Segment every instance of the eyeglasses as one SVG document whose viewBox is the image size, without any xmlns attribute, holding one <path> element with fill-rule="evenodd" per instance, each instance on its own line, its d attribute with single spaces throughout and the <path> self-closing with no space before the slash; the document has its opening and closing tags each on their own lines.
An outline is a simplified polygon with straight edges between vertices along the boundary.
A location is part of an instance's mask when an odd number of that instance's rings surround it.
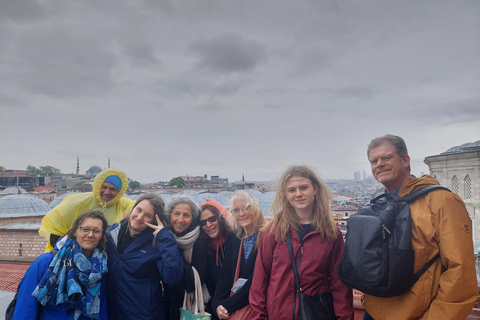
<svg viewBox="0 0 480 320">
<path fill-rule="evenodd" d="M 212 216 L 204 220 L 200 220 L 199 223 L 200 226 L 203 227 L 207 224 L 207 222 L 213 223 L 218 220 L 218 216 L 214 215 L 215 216 Z"/>
<path fill-rule="evenodd" d="M 232 212 L 234 215 L 238 215 L 240 214 L 240 210 L 241 211 L 245 213 L 250 207 L 250 205 L 246 206 L 242 208 L 237 208 L 232 210 Z"/>
<path fill-rule="evenodd" d="M 79 225 L 78 230 L 79 228 L 81 233 L 86 235 L 90 233 L 92 231 L 93 234 L 95 235 L 99 235 L 103 233 L 104 231 L 103 229 L 93 228 L 81 226 L 80 227 Z"/>
</svg>

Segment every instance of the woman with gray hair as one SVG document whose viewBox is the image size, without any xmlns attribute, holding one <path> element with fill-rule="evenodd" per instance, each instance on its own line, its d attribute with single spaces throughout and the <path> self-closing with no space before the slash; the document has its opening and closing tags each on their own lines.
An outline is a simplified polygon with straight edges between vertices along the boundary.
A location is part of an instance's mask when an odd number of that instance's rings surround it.
<svg viewBox="0 0 480 320">
<path fill-rule="evenodd" d="M 235 319 L 247 319 L 250 312 L 249 301 L 249 292 L 252 282 L 254 268 L 257 254 L 258 244 L 261 237 L 259 230 L 266 224 L 266 220 L 263 214 L 259 203 L 257 199 L 247 192 L 243 191 L 236 191 L 230 200 L 230 209 L 235 219 L 234 230 L 237 236 L 234 240 L 226 243 L 224 262 L 213 300 L 212 306 L 220 319 L 228 319 L 235 314 Z"/>
<path fill-rule="evenodd" d="M 198 204 L 191 198 L 185 195 L 180 195 L 171 199 L 167 207 L 165 214 L 166 218 L 165 223 L 167 227 L 173 234 L 179 247 L 184 260 L 184 276 L 182 281 L 174 285 L 165 286 L 166 303 L 171 305 L 166 308 L 166 319 L 180 319 L 180 313 L 179 309 L 183 306 L 185 292 L 192 295 L 195 293 L 195 285 L 193 267 L 197 271 L 204 289 L 203 292 L 204 303 L 208 302 L 210 298 L 208 291 L 204 285 L 208 266 L 208 260 L 206 259 L 207 249 L 199 239 L 200 232 L 199 219 L 201 210 Z"/>
</svg>

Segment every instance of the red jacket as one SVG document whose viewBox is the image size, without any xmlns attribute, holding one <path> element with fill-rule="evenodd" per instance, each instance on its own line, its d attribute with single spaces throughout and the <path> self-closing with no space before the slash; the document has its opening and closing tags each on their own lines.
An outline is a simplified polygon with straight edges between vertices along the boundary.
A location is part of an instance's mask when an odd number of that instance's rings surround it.
<svg viewBox="0 0 480 320">
<path fill-rule="evenodd" d="M 253 310 L 249 319 L 292 319 L 294 290 L 295 290 L 295 282 L 287 242 L 275 243 L 275 231 L 270 235 L 270 227 L 264 234 L 258 251 L 250 293 L 250 304 Z M 333 296 L 335 313 L 338 319 L 353 320 L 353 301 L 352 290 L 341 283 L 337 275 L 337 269 L 340 258 L 344 250 L 344 240 L 342 234 L 339 230 L 336 242 L 331 243 L 327 240 L 322 240 L 319 233 L 315 231 L 307 234 L 304 238 L 304 253 L 299 274 L 300 285 L 304 293 L 308 295 L 316 295 L 331 290 Z M 290 232 L 297 265 L 300 257 L 300 240 L 296 231 L 292 227 Z M 300 320 L 299 305 L 297 296 L 295 320 Z"/>
</svg>

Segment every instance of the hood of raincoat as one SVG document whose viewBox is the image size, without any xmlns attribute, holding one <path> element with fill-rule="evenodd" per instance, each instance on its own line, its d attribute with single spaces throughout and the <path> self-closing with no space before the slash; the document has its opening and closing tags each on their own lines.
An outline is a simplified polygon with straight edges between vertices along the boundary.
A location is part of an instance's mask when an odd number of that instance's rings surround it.
<svg viewBox="0 0 480 320">
<path fill-rule="evenodd" d="M 101 171 L 95 178 L 93 183 L 92 190 L 94 197 L 95 201 L 101 206 L 103 206 L 103 202 L 100 196 L 100 191 L 102 185 L 109 176 L 117 176 L 121 179 L 122 183 L 122 189 L 118 193 L 116 197 L 107 203 L 107 207 L 115 204 L 122 198 L 126 191 L 128 187 L 128 179 L 126 174 L 120 170 L 114 167 L 110 167 Z"/>
</svg>

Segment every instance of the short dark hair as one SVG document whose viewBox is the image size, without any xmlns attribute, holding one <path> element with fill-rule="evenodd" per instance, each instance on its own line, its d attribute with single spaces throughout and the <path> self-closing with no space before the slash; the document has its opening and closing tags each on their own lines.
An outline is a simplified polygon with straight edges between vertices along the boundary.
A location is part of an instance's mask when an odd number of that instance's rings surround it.
<svg viewBox="0 0 480 320">
<path fill-rule="evenodd" d="M 400 157 L 402 157 L 408 153 L 407 147 L 404 140 L 401 137 L 389 134 L 388 134 L 381 137 L 378 137 L 372 140 L 368 146 L 367 153 L 367 157 L 369 157 L 369 154 L 371 150 L 380 146 L 386 143 L 393 145 L 397 153 Z"/>
<path fill-rule="evenodd" d="M 91 210 L 84 212 L 78 216 L 73 223 L 71 228 L 68 230 L 67 235 L 70 239 L 76 239 L 75 233 L 78 228 L 83 222 L 87 218 L 100 219 L 102 222 L 102 227 L 103 231 L 102 236 L 97 246 L 100 251 L 105 251 L 105 246 L 107 239 L 107 235 L 106 230 L 108 226 L 108 223 L 104 215 L 101 211 L 97 210 Z"/>
</svg>

